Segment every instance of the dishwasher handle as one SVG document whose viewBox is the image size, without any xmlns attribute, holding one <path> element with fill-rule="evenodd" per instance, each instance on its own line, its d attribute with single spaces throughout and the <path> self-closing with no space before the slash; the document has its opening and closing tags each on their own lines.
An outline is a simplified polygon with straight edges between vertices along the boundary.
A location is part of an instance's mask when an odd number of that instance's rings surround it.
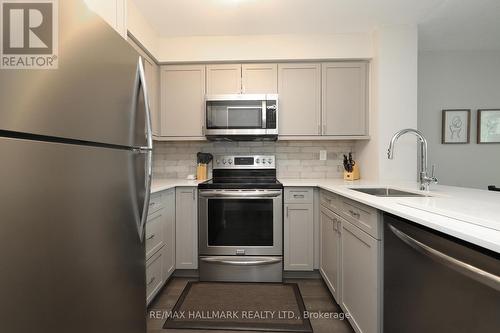
<svg viewBox="0 0 500 333">
<path fill-rule="evenodd" d="M 500 276 L 490 273 L 479 268 L 454 258 L 429 246 L 422 243 L 396 228 L 390 224 L 388 226 L 393 234 L 403 242 L 420 253 L 427 256 L 440 263 L 474 280 L 490 287 L 500 292 Z"/>
</svg>

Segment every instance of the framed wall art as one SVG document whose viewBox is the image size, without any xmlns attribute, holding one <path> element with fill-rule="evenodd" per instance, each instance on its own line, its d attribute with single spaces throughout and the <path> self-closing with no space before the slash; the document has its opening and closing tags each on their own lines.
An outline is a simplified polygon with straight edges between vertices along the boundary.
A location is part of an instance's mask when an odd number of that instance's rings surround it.
<svg viewBox="0 0 500 333">
<path fill-rule="evenodd" d="M 466 144 L 470 142 L 470 125 L 471 113 L 470 109 L 452 109 L 448 110 L 442 110 L 442 144 Z"/>
<path fill-rule="evenodd" d="M 477 142 L 482 144 L 483 143 L 500 143 L 500 109 L 478 109 L 477 124 Z"/>
</svg>

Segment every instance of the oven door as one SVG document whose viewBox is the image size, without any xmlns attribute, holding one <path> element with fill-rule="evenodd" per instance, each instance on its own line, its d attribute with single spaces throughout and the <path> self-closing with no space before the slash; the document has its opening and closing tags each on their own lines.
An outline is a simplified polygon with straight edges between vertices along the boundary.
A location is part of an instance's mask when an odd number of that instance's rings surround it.
<svg viewBox="0 0 500 333">
<path fill-rule="evenodd" d="M 281 256 L 283 251 L 282 244 L 282 231 L 283 227 L 282 210 L 282 190 L 199 190 L 199 255 L 248 255 L 255 256 L 270 255 Z"/>
</svg>

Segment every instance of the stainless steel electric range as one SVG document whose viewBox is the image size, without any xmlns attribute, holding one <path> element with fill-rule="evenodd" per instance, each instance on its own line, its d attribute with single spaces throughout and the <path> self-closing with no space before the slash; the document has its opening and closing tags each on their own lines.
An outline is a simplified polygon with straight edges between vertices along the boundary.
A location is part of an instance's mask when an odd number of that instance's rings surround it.
<svg viewBox="0 0 500 333">
<path fill-rule="evenodd" d="M 283 186 L 276 178 L 276 165 L 274 156 L 219 156 L 214 159 L 214 167 L 212 180 L 199 184 L 199 267 L 200 281 L 278 282 L 282 281 L 283 269 Z"/>
</svg>

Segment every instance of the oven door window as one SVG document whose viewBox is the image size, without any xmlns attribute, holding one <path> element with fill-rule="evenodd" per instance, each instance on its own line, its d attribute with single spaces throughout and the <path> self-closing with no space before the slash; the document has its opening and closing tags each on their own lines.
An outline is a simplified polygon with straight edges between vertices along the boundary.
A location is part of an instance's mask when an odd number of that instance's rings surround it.
<svg viewBox="0 0 500 333">
<path fill-rule="evenodd" d="M 206 117 L 207 115 L 206 124 L 207 129 L 253 129 L 262 128 L 262 102 L 258 101 L 208 101 L 206 106 L 207 108 Z"/>
<path fill-rule="evenodd" d="M 269 199 L 213 199 L 208 201 L 208 246 L 273 246 L 273 200 Z"/>
</svg>

